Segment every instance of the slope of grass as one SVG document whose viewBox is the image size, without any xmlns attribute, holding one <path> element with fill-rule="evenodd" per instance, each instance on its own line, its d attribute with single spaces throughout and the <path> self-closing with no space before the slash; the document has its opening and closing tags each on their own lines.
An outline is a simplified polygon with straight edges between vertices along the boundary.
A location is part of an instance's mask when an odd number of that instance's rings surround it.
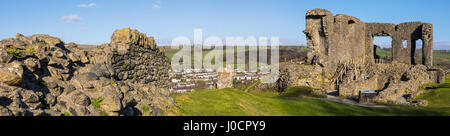
<svg viewBox="0 0 450 136">
<path fill-rule="evenodd" d="M 88 51 L 92 50 L 94 48 L 99 47 L 96 45 L 89 45 L 79 44 L 78 47 L 79 48 L 83 50 Z"/>
<path fill-rule="evenodd" d="M 314 88 L 305 86 L 295 86 L 287 88 L 287 90 L 281 94 L 280 93 L 280 97 L 316 97 L 321 98 L 326 97 L 326 95 L 322 95 L 314 94 L 313 92 Z"/>
<path fill-rule="evenodd" d="M 450 51 L 444 50 L 434 50 L 433 53 L 433 63 L 437 65 L 446 66 L 448 68 L 450 68 Z"/>
<path fill-rule="evenodd" d="M 448 68 L 450 68 L 450 51 L 446 50 L 433 50 L 433 64 L 438 66 L 442 66 Z M 419 49 L 415 52 L 417 53 L 415 57 L 416 63 L 421 63 L 422 61 L 422 51 L 423 50 Z"/>
<path fill-rule="evenodd" d="M 288 61 L 294 59 L 301 59 L 306 57 L 306 53 L 307 47 L 305 46 L 280 46 L 279 49 L 279 60 L 283 62 L 284 61 Z M 228 48 L 224 50 L 219 50 L 221 51 L 207 49 L 203 50 L 203 58 L 207 54 L 215 56 L 221 56 L 220 54 L 232 55 L 241 54 L 239 53 L 246 54 L 246 57 L 244 58 L 239 57 L 235 56 L 237 60 L 238 61 L 242 59 L 243 59 L 247 60 L 249 56 L 247 55 L 251 52 L 256 54 L 257 50 L 257 48 L 253 48 L 245 47 L 244 49 L 246 50 L 239 50 L 243 48 L 239 48 L 235 46 L 234 48 Z M 170 46 L 164 46 L 166 47 L 162 47 L 165 51 L 165 55 L 170 59 L 181 49 L 177 48 L 179 47 L 173 48 Z M 197 61 L 202 61 L 200 60 L 194 60 L 193 58 L 192 62 Z M 237 64 L 240 65 L 244 65 L 242 64 Z M 214 64 L 214 63 L 215 62 L 211 63 Z M 221 59 L 223 58 L 218 58 Z"/>
<path fill-rule="evenodd" d="M 270 95 L 266 92 L 260 95 L 259 93 L 247 93 L 238 89 L 226 88 L 228 89 L 214 90 L 205 90 L 182 94 L 175 95 L 176 101 L 176 106 L 173 106 L 165 111 L 170 115 L 193 116 L 346 116 L 348 115 L 353 116 L 368 115 L 372 116 L 385 115 L 450 115 L 449 109 L 435 108 L 402 107 L 396 108 L 369 108 L 350 105 L 310 98 L 294 98 L 280 97 L 275 94 Z"/>
<path fill-rule="evenodd" d="M 262 83 L 260 81 L 256 81 L 258 82 L 255 82 L 247 86 L 243 89 L 245 92 L 248 92 L 253 89 L 260 84 Z"/>
<path fill-rule="evenodd" d="M 176 53 L 181 50 L 181 49 L 174 47 L 176 48 L 172 48 L 171 46 L 165 46 L 160 48 L 164 48 L 165 52 L 165 54 L 171 61 L 172 58 L 175 54 Z"/>
<path fill-rule="evenodd" d="M 435 85 L 433 89 L 428 89 L 426 90 L 427 92 L 416 98 L 419 99 L 424 99 L 428 101 L 428 107 L 443 108 L 450 108 L 450 76 L 447 76 L 445 80 L 445 84 Z"/>
<path fill-rule="evenodd" d="M 393 54 L 389 51 L 381 49 L 376 49 L 376 54 L 383 58 L 386 57 L 391 57 L 391 54 Z"/>
</svg>

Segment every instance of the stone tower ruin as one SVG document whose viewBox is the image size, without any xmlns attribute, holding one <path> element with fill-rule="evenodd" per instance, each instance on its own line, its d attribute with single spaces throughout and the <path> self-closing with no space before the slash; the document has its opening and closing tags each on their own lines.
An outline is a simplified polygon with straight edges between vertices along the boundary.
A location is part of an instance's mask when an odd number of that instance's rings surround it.
<svg viewBox="0 0 450 136">
<path fill-rule="evenodd" d="M 300 78 L 293 76 L 294 85 L 303 85 L 330 90 L 337 90 L 340 96 L 352 98 L 357 98 L 359 90 L 375 90 L 377 93 L 377 100 L 382 102 L 405 103 L 411 103 L 412 98 L 420 94 L 421 90 L 417 89 L 426 83 L 443 83 L 445 75 L 442 69 L 433 65 L 433 25 L 429 23 L 417 22 L 410 22 L 402 23 L 397 25 L 389 23 L 366 23 L 355 17 L 341 14 L 333 15 L 330 11 L 323 9 L 313 9 L 306 12 L 306 27 L 304 31 L 307 41 L 307 53 L 306 64 L 312 65 L 296 66 L 299 71 L 304 71 L 311 68 L 311 74 L 304 74 Z M 384 63 L 377 58 L 376 51 L 376 45 L 374 45 L 374 38 L 380 36 L 388 36 L 392 38 L 392 46 L 390 63 Z M 416 40 L 422 40 L 422 61 L 416 61 L 414 57 L 420 53 L 416 51 Z M 406 42 L 406 46 L 402 43 Z"/>
<path fill-rule="evenodd" d="M 392 38 L 392 61 L 400 62 L 410 64 L 415 64 L 414 56 L 416 53 L 416 40 L 423 40 L 422 57 L 422 64 L 429 66 L 433 65 L 432 61 L 433 37 L 433 25 L 429 23 L 415 22 L 410 22 L 402 23 L 397 25 L 389 23 L 366 23 L 354 17 L 341 14 L 334 16 L 330 11 L 323 9 L 314 9 L 306 12 L 306 28 L 304 32 L 307 38 L 308 50 L 307 59 L 307 63 L 312 64 L 317 64 L 322 65 L 330 69 L 334 69 L 339 62 L 343 62 L 351 60 L 359 60 L 363 62 L 375 63 L 374 55 L 375 53 L 373 39 L 378 36 L 388 36 Z M 403 48 L 402 42 L 407 41 L 407 47 Z"/>
</svg>

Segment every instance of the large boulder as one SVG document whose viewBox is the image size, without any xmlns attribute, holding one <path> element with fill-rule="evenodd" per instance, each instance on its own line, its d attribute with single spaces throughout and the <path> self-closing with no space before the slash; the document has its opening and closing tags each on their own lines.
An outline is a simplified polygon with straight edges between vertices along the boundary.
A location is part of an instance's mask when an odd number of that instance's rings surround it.
<svg viewBox="0 0 450 136">
<path fill-rule="evenodd" d="M 38 34 L 30 36 L 35 39 L 37 39 L 46 43 L 51 46 L 54 46 L 63 44 L 63 43 L 59 38 L 50 36 L 48 35 L 41 34 Z"/>
<path fill-rule="evenodd" d="M 40 94 L 36 93 L 31 90 L 26 90 L 19 87 L 11 86 L 8 85 L 3 83 L 0 83 L 0 116 L 32 116 L 40 114 L 44 112 L 43 110 L 46 106 L 41 103 Z"/>
<path fill-rule="evenodd" d="M 74 94 L 72 97 L 73 102 L 76 104 L 83 106 L 89 106 L 91 103 L 90 98 L 86 95 L 85 94 L 80 92 L 81 93 Z"/>
<path fill-rule="evenodd" d="M 0 106 L 0 116 L 12 116 L 13 115 L 11 111 L 8 109 L 2 106 Z"/>
<path fill-rule="evenodd" d="M 6 50 L 0 50 L 0 63 L 7 63 L 11 60 L 12 56 L 13 55 L 8 54 Z"/>
<path fill-rule="evenodd" d="M 131 44 L 136 45 L 143 46 L 146 48 L 148 48 L 155 49 L 156 45 L 156 42 L 155 42 L 153 37 L 147 37 L 146 34 L 140 33 L 139 31 L 128 28 L 123 28 L 125 29 L 116 30 L 111 37 L 111 44 L 125 44 L 129 45 Z"/>
<path fill-rule="evenodd" d="M 122 108 L 120 94 L 116 93 L 114 90 L 110 90 L 113 88 L 104 88 L 105 90 L 101 97 L 103 100 L 100 105 L 101 110 L 102 110 L 107 113 L 107 114 L 111 116 L 113 115 L 117 115 L 117 114 Z"/>
<path fill-rule="evenodd" d="M 16 85 L 21 83 L 23 74 L 23 67 L 21 63 L 17 61 L 14 61 L 14 62 L 7 64 L 0 64 L 0 82 L 2 82 L 9 85 Z"/>
</svg>

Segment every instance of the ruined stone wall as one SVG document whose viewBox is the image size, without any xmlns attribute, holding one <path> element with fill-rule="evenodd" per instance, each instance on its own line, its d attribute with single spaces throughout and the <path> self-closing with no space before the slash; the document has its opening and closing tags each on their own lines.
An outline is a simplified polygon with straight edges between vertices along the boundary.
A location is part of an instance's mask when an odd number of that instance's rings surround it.
<svg viewBox="0 0 450 136">
<path fill-rule="evenodd" d="M 407 23 L 402 23 L 398 25 L 391 24 L 387 23 L 366 23 L 366 39 L 368 39 L 366 46 L 373 46 L 373 37 L 378 36 L 388 36 L 392 38 L 392 61 L 396 61 L 404 63 L 412 64 L 416 64 L 416 61 L 414 60 L 414 56 L 417 52 L 416 51 L 416 41 L 420 39 L 423 41 L 422 46 L 423 46 L 422 51 L 423 53 L 422 64 L 429 66 L 432 66 L 432 50 L 433 46 L 432 39 L 432 24 L 419 22 L 405 22 Z M 406 49 L 403 45 L 404 41 L 407 41 Z"/>
<path fill-rule="evenodd" d="M 311 10 L 306 13 L 306 27 L 304 31 L 307 39 L 308 48 L 307 57 L 307 63 L 311 64 L 326 65 L 328 58 L 328 53 L 331 42 L 329 38 L 333 30 L 333 15 L 329 11 L 321 9 L 317 9 L 315 10 Z"/>
<path fill-rule="evenodd" d="M 170 62 L 163 52 L 158 49 L 153 38 L 132 29 L 127 28 L 114 32 L 110 43 L 95 48 L 88 53 L 79 49 L 75 43 L 64 44 L 59 38 L 43 35 L 24 36 L 19 34 L 14 37 L 0 41 L 0 116 L 43 116 L 47 115 L 58 116 L 65 115 L 88 116 L 112 116 L 161 115 L 163 109 L 174 103 L 174 99 L 170 96 L 171 92 L 166 88 L 168 84 L 168 71 Z"/>
<path fill-rule="evenodd" d="M 332 41 L 332 46 L 329 48 L 331 49 L 329 57 L 330 65 L 331 69 L 335 69 L 339 63 L 348 61 L 353 60 L 365 60 L 366 55 L 365 40 L 365 27 L 364 23 L 357 18 L 345 15 L 336 15 L 334 19 L 334 31 Z"/>
<path fill-rule="evenodd" d="M 296 85 L 304 85 L 334 90 L 338 90 L 340 96 L 357 99 L 359 90 L 377 90 L 378 94 L 377 101 L 399 103 L 407 103 L 405 96 L 417 96 L 420 85 L 431 82 L 438 83 L 443 82 L 443 70 L 432 66 L 433 34 L 433 25 L 428 23 L 416 22 L 410 22 L 402 23 L 397 25 L 388 23 L 366 23 L 354 17 L 340 14 L 335 16 L 330 12 L 324 9 L 314 9 L 306 12 L 306 28 L 304 31 L 307 40 L 308 48 L 306 63 L 314 65 L 314 70 L 308 70 L 315 72 L 306 73 L 306 75 L 294 77 Z M 388 36 L 392 38 L 392 61 L 388 64 L 375 64 L 376 50 L 373 39 L 378 36 Z M 413 57 L 417 54 L 416 41 L 420 39 L 424 42 L 422 51 L 423 55 L 421 63 L 417 64 Z M 315 82 L 329 83 L 325 86 L 310 83 Z M 407 41 L 407 46 L 403 48 L 403 41 Z"/>
<path fill-rule="evenodd" d="M 328 73 L 332 72 L 340 62 L 348 61 L 354 59 L 366 59 L 366 50 L 370 50 L 365 45 L 365 24 L 357 18 L 345 15 L 337 15 L 335 16 L 330 12 L 324 9 L 314 9 L 316 10 L 311 10 L 306 13 L 306 28 L 304 32 L 307 37 L 308 48 L 307 61 L 308 64 L 316 64 L 324 66 L 327 74 Z"/>
<path fill-rule="evenodd" d="M 130 80 L 137 83 L 150 84 L 160 87 L 167 87 L 169 83 L 169 77 L 168 73 L 170 62 L 168 58 L 157 47 L 153 37 L 148 37 L 144 34 L 140 33 L 136 30 L 127 29 L 118 30 L 114 32 L 111 38 L 111 43 L 103 45 L 90 51 L 89 56 L 91 56 L 93 63 L 97 66 L 101 65 L 112 66 L 107 72 L 103 71 L 105 76 L 110 76 L 117 80 Z"/>
<path fill-rule="evenodd" d="M 387 23 L 365 23 L 366 31 L 366 41 L 365 45 L 367 45 L 368 46 L 365 48 L 370 48 L 374 43 L 374 37 L 377 36 L 388 36 L 392 37 L 394 35 L 396 26 L 395 24 Z M 368 49 L 366 53 L 370 61 L 374 59 L 375 52 L 375 49 Z"/>
<path fill-rule="evenodd" d="M 429 66 L 432 66 L 433 27 L 432 24 L 419 22 L 408 22 L 397 25 L 386 23 L 366 23 L 361 21 L 357 18 L 350 16 L 339 14 L 335 16 L 330 12 L 324 9 L 316 9 L 306 12 L 306 28 L 304 32 L 307 38 L 308 49 L 307 60 L 307 64 L 316 64 L 324 66 L 326 70 L 333 71 L 339 63 L 354 60 L 364 60 L 364 63 L 374 63 L 374 48 L 373 38 L 376 36 L 388 36 L 392 38 L 392 49 L 393 61 L 411 64 L 415 64 L 414 55 L 416 54 L 415 50 L 416 48 L 415 41 L 421 39 L 423 42 L 423 57 L 422 64 Z M 408 45 L 405 49 L 403 43 L 406 39 Z"/>
</svg>

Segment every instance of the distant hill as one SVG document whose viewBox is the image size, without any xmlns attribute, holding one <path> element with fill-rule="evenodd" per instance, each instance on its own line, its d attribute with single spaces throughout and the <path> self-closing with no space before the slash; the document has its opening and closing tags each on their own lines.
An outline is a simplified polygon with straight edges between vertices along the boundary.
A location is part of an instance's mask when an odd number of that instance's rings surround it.
<svg viewBox="0 0 450 136">
<path fill-rule="evenodd" d="M 450 69 L 450 51 L 448 50 L 434 50 L 433 53 L 433 64 L 436 65 L 441 66 L 445 68 Z M 377 49 L 377 55 L 378 55 L 382 58 L 391 58 L 391 49 L 389 48 L 385 48 L 381 49 Z M 421 63 L 422 52 L 420 48 L 416 51 L 417 53 L 415 56 L 416 63 Z"/>
<path fill-rule="evenodd" d="M 280 46 L 280 62 L 289 61 L 294 59 L 299 60 L 304 60 L 306 56 L 306 46 Z M 434 50 L 433 57 L 434 66 L 435 65 L 441 66 L 445 68 L 450 69 L 450 51 L 448 50 Z M 381 58 L 385 58 L 388 59 L 392 56 L 391 53 L 391 49 L 389 48 L 383 48 L 381 49 L 377 49 L 377 56 L 378 54 Z M 171 59 L 175 53 L 179 51 L 181 49 L 175 49 L 170 46 L 165 46 L 161 47 L 164 48 L 166 56 L 170 58 Z M 420 63 L 421 59 L 421 51 L 419 48 L 417 56 L 416 54 L 416 59 L 417 63 Z"/>
<path fill-rule="evenodd" d="M 78 44 L 78 48 L 85 50 L 85 51 L 89 51 L 93 48 L 97 47 L 99 45 L 90 45 L 82 44 Z"/>
<path fill-rule="evenodd" d="M 280 46 L 280 61 L 288 61 L 293 59 L 297 59 L 303 60 L 306 56 L 306 46 Z M 161 49 L 162 47 L 165 51 L 166 56 L 170 58 L 171 59 L 175 53 L 179 51 L 181 49 L 175 48 L 170 47 L 172 46 L 162 46 Z M 203 50 L 203 54 L 209 53 L 212 50 Z M 248 54 L 249 50 L 247 48 L 246 50 L 246 54 Z"/>
</svg>

